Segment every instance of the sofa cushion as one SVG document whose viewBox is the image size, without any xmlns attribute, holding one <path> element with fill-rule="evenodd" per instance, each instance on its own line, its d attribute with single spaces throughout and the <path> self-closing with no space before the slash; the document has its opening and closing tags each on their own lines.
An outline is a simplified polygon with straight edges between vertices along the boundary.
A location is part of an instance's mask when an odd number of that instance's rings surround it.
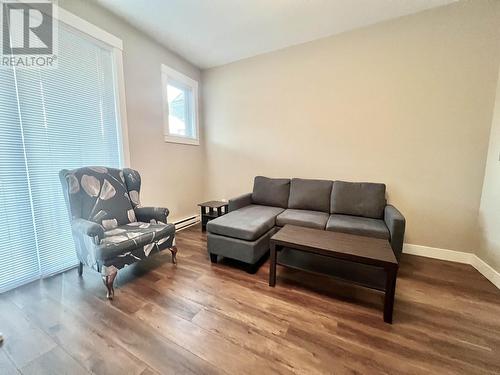
<svg viewBox="0 0 500 375">
<path fill-rule="evenodd" d="M 305 179 L 293 178 L 290 185 L 290 194 L 288 202 L 288 208 L 295 209 L 329 212 L 332 186 L 333 182 L 326 180 Z"/>
<path fill-rule="evenodd" d="M 220 255 L 228 258 L 235 259 L 250 264 L 256 264 L 269 250 L 269 245 L 270 239 L 279 228 L 274 227 L 254 241 L 243 240 L 224 236 L 208 232 L 207 237 L 207 249 L 210 254 Z"/>
<path fill-rule="evenodd" d="M 329 214 L 323 212 L 306 210 L 288 209 L 283 212 L 277 216 L 276 221 L 276 225 L 280 226 L 284 226 L 286 224 L 296 225 L 306 227 L 320 229 L 325 229 L 326 224 L 329 218 Z"/>
<path fill-rule="evenodd" d="M 326 230 L 351 234 L 385 239 L 389 239 L 390 237 L 389 231 L 383 220 L 356 216 L 334 214 L 330 216 L 326 225 Z"/>
<path fill-rule="evenodd" d="M 255 240 L 275 226 L 276 216 L 283 212 L 284 208 L 258 205 L 249 205 L 212 220 L 207 223 L 207 230 L 211 233 L 217 234 L 239 239 L 251 241 Z"/>
<path fill-rule="evenodd" d="M 261 205 L 278 207 L 287 208 L 290 189 L 290 180 L 288 179 L 269 178 L 261 176 L 255 176 L 252 197 L 252 201 L 254 204 Z"/>
<path fill-rule="evenodd" d="M 333 184 L 331 199 L 331 208 L 330 212 L 334 214 L 342 214 L 379 219 L 383 217 L 384 210 L 386 203 L 385 194 L 386 188 L 385 184 L 375 183 L 357 183 L 351 182 L 335 181 Z"/>
</svg>

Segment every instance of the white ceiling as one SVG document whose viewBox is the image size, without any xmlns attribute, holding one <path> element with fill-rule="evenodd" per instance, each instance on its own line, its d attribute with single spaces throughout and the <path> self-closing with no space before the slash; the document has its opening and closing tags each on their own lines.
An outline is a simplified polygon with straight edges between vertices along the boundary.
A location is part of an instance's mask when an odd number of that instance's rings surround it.
<svg viewBox="0 0 500 375">
<path fill-rule="evenodd" d="M 133 25 L 200 68 L 209 68 L 289 46 L 302 43 L 390 19 L 451 3 L 457 0 L 94 0 Z"/>
</svg>

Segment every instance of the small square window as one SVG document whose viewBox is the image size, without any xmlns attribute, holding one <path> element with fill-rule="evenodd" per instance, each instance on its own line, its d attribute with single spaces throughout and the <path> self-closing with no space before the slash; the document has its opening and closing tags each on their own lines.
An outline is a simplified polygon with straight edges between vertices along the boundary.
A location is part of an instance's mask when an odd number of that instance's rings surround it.
<svg viewBox="0 0 500 375">
<path fill-rule="evenodd" d="M 164 107 L 164 117 L 165 141 L 170 142 L 199 145 L 198 124 L 198 82 L 162 64 L 163 105 Z"/>
</svg>

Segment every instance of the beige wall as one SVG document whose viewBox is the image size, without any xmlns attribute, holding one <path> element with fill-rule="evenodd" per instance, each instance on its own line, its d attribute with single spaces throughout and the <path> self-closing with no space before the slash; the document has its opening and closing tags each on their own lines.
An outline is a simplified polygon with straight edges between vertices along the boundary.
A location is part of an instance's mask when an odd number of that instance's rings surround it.
<svg viewBox="0 0 500 375">
<path fill-rule="evenodd" d="M 500 1 L 475 1 L 455 4 L 245 60 L 203 72 L 203 97 L 206 132 L 208 198 L 228 198 L 251 190 L 254 175 L 341 179 L 359 181 L 378 181 L 387 183 L 389 201 L 401 209 L 407 218 L 407 243 L 471 252 L 478 249 L 477 222 L 500 56 Z"/>
<path fill-rule="evenodd" d="M 500 75 L 497 86 L 494 114 L 491 131 L 488 155 L 480 207 L 480 212 L 479 217 L 481 240 L 478 256 L 485 261 L 498 272 L 500 272 Z"/>
<path fill-rule="evenodd" d="M 59 0 L 59 5 L 122 39 L 124 44 L 124 64 L 131 160 L 131 166 L 139 170 L 143 177 L 143 204 L 168 206 L 174 220 L 197 213 L 195 204 L 203 198 L 226 198 L 251 190 L 253 175 L 292 176 L 386 182 L 389 201 L 397 205 L 409 219 L 406 242 L 464 251 L 479 251 L 479 255 L 500 270 L 500 240 L 495 229 L 499 227 L 500 184 L 498 155 L 500 151 L 500 95 L 498 95 L 486 170 L 484 175 L 500 55 L 500 2 L 481 0 L 456 4 L 268 54 L 203 72 L 203 103 L 207 134 L 200 147 L 167 143 L 163 141 L 160 65 L 164 63 L 199 81 L 201 73 L 198 69 L 97 5 L 83 0 Z M 479 236 L 477 229 L 477 218 L 481 201 Z"/>
<path fill-rule="evenodd" d="M 196 80 L 200 80 L 200 70 L 152 40 L 139 31 L 102 8 L 87 0 L 59 0 L 59 5 L 63 8 L 122 39 L 123 43 L 123 57 L 131 166 L 140 172 L 143 180 L 141 196 L 142 205 L 167 206 L 171 212 L 170 220 L 183 218 L 197 213 L 196 203 L 200 201 L 202 194 L 201 178 L 204 168 L 204 147 L 166 143 L 163 139 L 162 95 L 161 80 L 161 64 L 165 64 L 187 75 Z"/>
</svg>

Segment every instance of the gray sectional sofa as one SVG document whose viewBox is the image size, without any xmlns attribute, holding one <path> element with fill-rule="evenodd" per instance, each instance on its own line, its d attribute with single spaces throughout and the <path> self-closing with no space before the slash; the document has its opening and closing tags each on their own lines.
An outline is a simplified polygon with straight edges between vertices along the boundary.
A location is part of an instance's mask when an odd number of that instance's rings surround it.
<svg viewBox="0 0 500 375">
<path fill-rule="evenodd" d="M 254 179 L 253 192 L 238 197 L 229 201 L 229 213 L 207 223 L 207 248 L 212 262 L 217 262 L 217 257 L 222 256 L 238 260 L 254 266 L 269 251 L 269 238 L 286 224 L 290 224 L 326 230 L 386 239 L 390 241 L 393 250 L 398 260 L 402 251 L 405 227 L 405 218 L 395 207 L 386 203 L 386 188 L 384 184 L 372 183 L 359 183 L 338 181 L 303 179 L 281 179 L 258 176 Z"/>
</svg>

